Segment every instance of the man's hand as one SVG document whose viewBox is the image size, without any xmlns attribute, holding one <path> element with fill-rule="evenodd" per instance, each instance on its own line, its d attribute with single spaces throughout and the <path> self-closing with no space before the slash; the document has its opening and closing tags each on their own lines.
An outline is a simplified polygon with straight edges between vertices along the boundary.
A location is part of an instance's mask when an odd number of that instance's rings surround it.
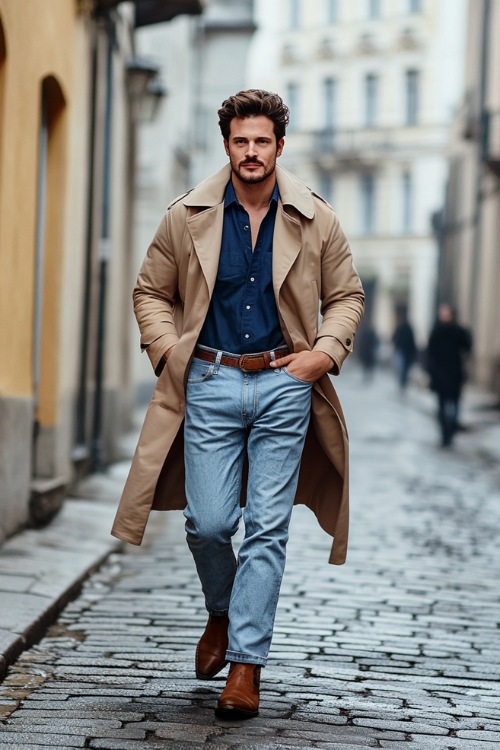
<svg viewBox="0 0 500 750">
<path fill-rule="evenodd" d="M 289 373 L 299 379 L 310 382 L 315 382 L 326 373 L 332 369 L 334 362 L 326 353 L 319 351 L 304 351 L 299 353 L 294 353 L 281 358 L 270 363 L 271 368 L 277 368 L 286 367 Z"/>
</svg>

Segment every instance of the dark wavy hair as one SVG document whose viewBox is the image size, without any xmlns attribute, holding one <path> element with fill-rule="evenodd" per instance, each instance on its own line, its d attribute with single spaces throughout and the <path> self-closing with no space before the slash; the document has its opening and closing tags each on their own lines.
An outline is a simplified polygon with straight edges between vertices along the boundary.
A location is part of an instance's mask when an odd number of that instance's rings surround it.
<svg viewBox="0 0 500 750">
<path fill-rule="evenodd" d="M 231 121 L 235 118 L 246 118 L 254 116 L 266 116 L 273 122 L 274 132 L 277 142 L 285 136 L 286 128 L 289 122 L 289 109 L 278 94 L 259 89 L 250 89 L 241 91 L 225 100 L 218 111 L 219 125 L 224 140 L 229 140 Z"/>
</svg>

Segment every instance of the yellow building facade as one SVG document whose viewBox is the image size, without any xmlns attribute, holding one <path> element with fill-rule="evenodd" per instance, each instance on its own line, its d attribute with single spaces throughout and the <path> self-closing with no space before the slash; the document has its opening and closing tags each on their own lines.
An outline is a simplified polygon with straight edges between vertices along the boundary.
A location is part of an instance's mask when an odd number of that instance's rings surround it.
<svg viewBox="0 0 500 750">
<path fill-rule="evenodd" d="M 79 60 L 73 51 L 78 48 L 79 27 L 86 22 L 79 16 L 75 3 L 59 0 L 52 4 L 50 15 L 43 0 L 31 0 L 22 7 L 11 0 L 0 0 L 1 73 L 0 82 L 0 346 L 5 353 L 0 359 L 0 442 L 2 457 L 0 472 L 0 493 L 3 519 L 1 532 L 8 534 L 28 520 L 32 480 L 41 472 L 51 479 L 62 473 L 51 467 L 35 467 L 37 442 L 44 430 L 54 431 L 59 419 L 59 355 L 61 344 L 61 292 L 64 275 L 63 243 L 69 204 L 66 188 L 68 181 L 68 153 L 71 130 L 74 126 L 75 68 L 88 70 L 85 51 Z"/>
<path fill-rule="evenodd" d="M 99 16 L 95 3 L 82 0 L 50 0 L 50 12 L 46 0 L 0 0 L 0 352 L 0 504 L 0 541 L 25 523 L 46 521 L 57 508 L 75 474 L 78 451 L 86 459 L 94 428 L 96 378 L 101 378 L 100 393 L 113 394 L 113 424 L 118 434 L 121 424 L 116 418 L 118 393 L 126 400 L 126 373 L 115 364 L 124 360 L 122 313 L 130 294 L 128 253 L 131 195 L 130 161 L 132 129 L 126 83 L 126 62 L 132 53 L 133 16 L 130 8 L 113 7 Z M 96 347 L 97 336 L 103 337 L 106 323 L 115 326 L 112 345 Z M 113 208 L 104 213 L 103 163 L 107 168 L 107 201 L 114 186 Z M 111 281 L 103 298 L 102 261 L 104 247 Z M 106 422 L 106 404 L 99 401 L 99 423 Z M 95 373 L 99 357 L 101 375 Z M 103 236 L 103 215 L 107 225 Z"/>
<path fill-rule="evenodd" d="M 135 389 L 131 372 L 131 329 L 131 293 L 137 269 L 133 256 L 133 199 L 135 132 L 149 88 L 159 70 L 134 54 L 135 29 L 168 21 L 180 14 L 200 14 L 204 4 L 197 0 L 0 0 L 0 542 L 25 524 L 39 524 L 50 520 L 79 474 L 99 470 L 120 456 L 120 440 L 130 421 Z"/>
</svg>

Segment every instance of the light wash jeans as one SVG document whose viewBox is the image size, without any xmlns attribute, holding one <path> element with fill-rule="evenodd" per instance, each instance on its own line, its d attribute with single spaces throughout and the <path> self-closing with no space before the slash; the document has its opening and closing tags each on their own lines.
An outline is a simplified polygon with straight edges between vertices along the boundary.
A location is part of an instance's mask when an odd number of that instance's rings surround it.
<svg viewBox="0 0 500 750">
<path fill-rule="evenodd" d="M 187 506 L 185 510 L 187 541 L 194 558 L 208 612 L 215 615 L 229 613 L 229 644 L 226 658 L 230 661 L 265 665 L 270 647 L 278 598 L 284 568 L 288 530 L 298 478 L 299 466 L 310 415 L 311 384 L 297 379 L 283 368 L 247 374 L 239 369 L 219 365 L 221 351 L 215 364 L 194 358 L 188 375 L 184 432 Z M 246 507 L 243 512 L 245 534 L 236 560 L 231 540 L 238 528 L 241 516 L 240 493 L 245 452 L 248 457 L 249 470 Z"/>
</svg>

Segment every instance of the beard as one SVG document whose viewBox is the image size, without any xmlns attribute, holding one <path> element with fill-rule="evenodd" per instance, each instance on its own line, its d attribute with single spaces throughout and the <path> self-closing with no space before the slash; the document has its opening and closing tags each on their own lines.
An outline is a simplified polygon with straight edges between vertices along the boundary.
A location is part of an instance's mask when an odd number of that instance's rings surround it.
<svg viewBox="0 0 500 750">
<path fill-rule="evenodd" d="M 231 161 L 232 170 L 240 180 L 246 184 L 257 184 L 265 181 L 274 173 L 275 169 L 275 162 L 274 162 L 267 166 L 261 162 L 255 161 L 246 161 L 235 164 Z M 242 172 L 242 168 L 244 168 L 246 164 L 259 164 L 263 171 L 256 174 L 246 174 Z"/>
</svg>

